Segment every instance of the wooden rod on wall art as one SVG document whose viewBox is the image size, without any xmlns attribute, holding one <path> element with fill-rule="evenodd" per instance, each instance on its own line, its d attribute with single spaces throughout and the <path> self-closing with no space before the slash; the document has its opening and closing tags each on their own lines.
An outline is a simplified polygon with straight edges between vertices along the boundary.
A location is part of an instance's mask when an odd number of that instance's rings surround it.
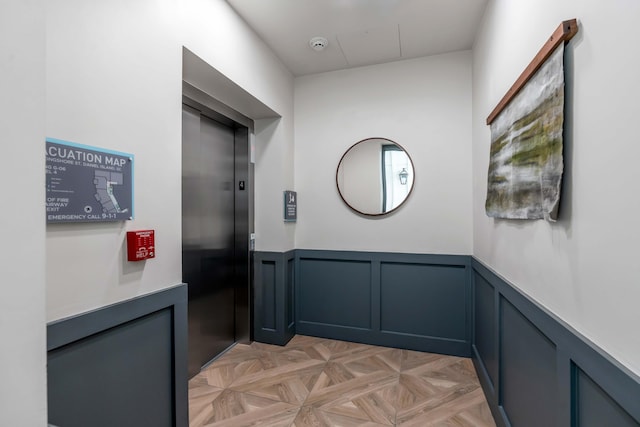
<svg viewBox="0 0 640 427">
<path fill-rule="evenodd" d="M 551 55 L 560 44 L 560 43 L 567 42 L 578 32 L 578 27 L 576 18 L 571 20 L 563 21 L 553 33 L 537 54 L 500 101 L 485 121 L 489 126 L 500 113 Z"/>
</svg>

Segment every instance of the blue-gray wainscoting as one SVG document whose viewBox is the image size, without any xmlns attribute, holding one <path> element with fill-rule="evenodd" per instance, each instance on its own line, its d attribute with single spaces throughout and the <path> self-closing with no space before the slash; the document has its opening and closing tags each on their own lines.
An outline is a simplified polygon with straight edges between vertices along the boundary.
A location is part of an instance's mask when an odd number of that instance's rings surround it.
<svg viewBox="0 0 640 427">
<path fill-rule="evenodd" d="M 284 345 L 295 333 L 381 345 L 472 357 L 484 391 L 498 426 L 529 427 L 551 426 L 590 427 L 603 426 L 640 427 L 640 379 L 600 349 L 471 256 L 457 256 L 310 250 L 296 250 L 285 253 L 256 252 L 255 297 L 255 340 Z"/>
<path fill-rule="evenodd" d="M 491 409 L 498 426 L 528 427 L 551 426 L 594 427 L 599 426 L 640 427 L 640 379 L 556 317 L 525 296 L 514 287 L 474 258 L 472 262 L 475 294 L 474 303 L 474 338 L 473 345 L 474 363 Z"/>
<path fill-rule="evenodd" d="M 298 250 L 296 254 L 296 329 L 297 333 L 365 343 L 464 356 L 470 356 L 472 307 L 469 256 L 432 255 L 339 251 Z"/>
<path fill-rule="evenodd" d="M 295 279 L 294 275 L 295 267 L 295 250 L 284 253 L 274 252 L 255 252 L 254 257 L 253 336 L 254 340 L 261 342 L 279 345 L 285 345 L 295 334 L 295 308 L 294 304 L 295 294 Z"/>
<path fill-rule="evenodd" d="M 48 411 L 50 424 L 65 427 L 94 427 L 133 426 L 188 427 L 187 365 L 187 285 L 180 285 L 79 315 L 50 323 L 47 328 L 48 374 Z"/>
<path fill-rule="evenodd" d="M 464 356 L 471 356 L 472 308 L 470 257 L 466 256 L 311 250 L 296 250 L 285 253 L 255 252 L 255 283 L 254 336 L 256 340 L 276 344 L 285 344 L 295 333 L 381 345 Z"/>
</svg>

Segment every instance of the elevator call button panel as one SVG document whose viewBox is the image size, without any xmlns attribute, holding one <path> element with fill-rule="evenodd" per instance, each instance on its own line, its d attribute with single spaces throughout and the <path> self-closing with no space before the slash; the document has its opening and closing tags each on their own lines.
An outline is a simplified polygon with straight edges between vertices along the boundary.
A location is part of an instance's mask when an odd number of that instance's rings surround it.
<svg viewBox="0 0 640 427">
<path fill-rule="evenodd" d="M 155 245 L 154 230 L 141 230 L 137 231 L 127 231 L 127 243 L 128 261 L 140 261 L 155 257 Z"/>
</svg>

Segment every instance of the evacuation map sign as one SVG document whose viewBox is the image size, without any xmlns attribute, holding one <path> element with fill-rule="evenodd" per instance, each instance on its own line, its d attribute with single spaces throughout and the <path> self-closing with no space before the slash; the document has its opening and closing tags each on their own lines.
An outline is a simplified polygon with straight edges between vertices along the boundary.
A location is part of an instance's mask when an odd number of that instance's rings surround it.
<svg viewBox="0 0 640 427">
<path fill-rule="evenodd" d="M 47 138 L 46 143 L 46 218 L 48 223 L 65 222 L 97 222 L 129 220 L 133 218 L 133 155 Z"/>
</svg>

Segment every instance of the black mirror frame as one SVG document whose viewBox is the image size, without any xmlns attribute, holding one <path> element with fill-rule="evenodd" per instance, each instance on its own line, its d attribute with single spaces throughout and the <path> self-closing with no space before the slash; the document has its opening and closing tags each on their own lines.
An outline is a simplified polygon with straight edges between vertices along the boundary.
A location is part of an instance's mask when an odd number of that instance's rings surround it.
<svg viewBox="0 0 640 427">
<path fill-rule="evenodd" d="M 395 212 L 405 204 L 411 195 L 415 186 L 415 166 L 411 157 L 405 148 L 396 142 L 390 139 L 382 137 L 370 137 L 359 141 L 349 147 L 341 157 L 336 170 L 336 176 L 335 180 L 338 193 L 345 205 L 355 212 L 366 217 L 383 217 Z M 345 198 L 340 189 L 339 182 L 339 170 L 343 160 L 348 153 L 356 146 L 370 140 L 381 140 L 386 141 L 400 148 L 407 156 L 412 168 L 413 172 L 411 187 L 404 200 L 397 206 L 387 212 L 377 213 L 371 213 L 363 212 L 353 207 Z"/>
</svg>

